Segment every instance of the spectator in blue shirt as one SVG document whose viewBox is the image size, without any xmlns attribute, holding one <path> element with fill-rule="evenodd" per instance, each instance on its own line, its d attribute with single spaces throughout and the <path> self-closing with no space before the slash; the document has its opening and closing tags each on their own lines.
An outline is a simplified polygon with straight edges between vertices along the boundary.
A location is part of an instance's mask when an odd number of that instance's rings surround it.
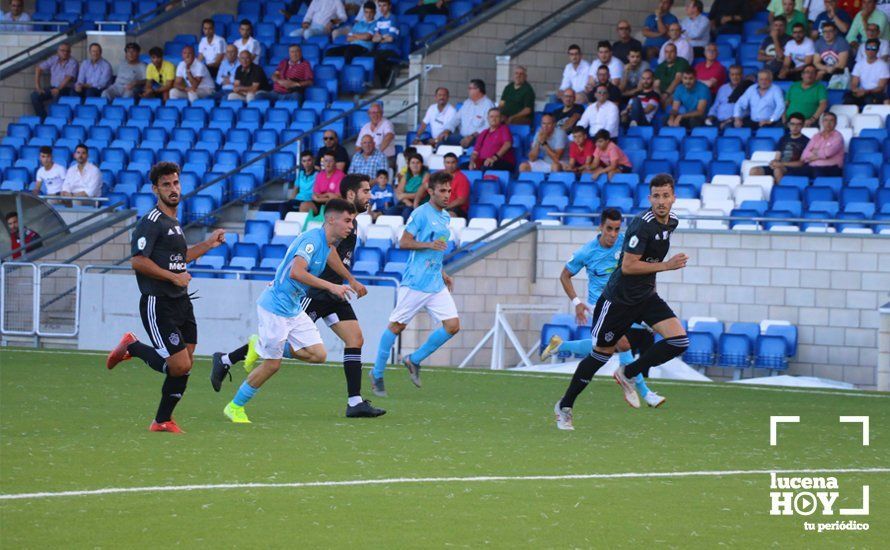
<svg viewBox="0 0 890 550">
<path fill-rule="evenodd" d="M 281 219 L 285 219 L 287 213 L 293 211 L 311 212 L 315 209 L 312 200 L 313 190 L 317 173 L 315 165 L 315 160 L 311 151 L 305 150 L 301 153 L 300 164 L 300 168 L 294 181 L 290 183 L 287 193 L 287 198 L 279 207 L 279 211 Z"/>
<path fill-rule="evenodd" d="M 754 85 L 751 81 L 743 78 L 743 68 L 739 65 L 732 65 L 729 69 L 729 81 L 721 86 L 718 90 L 705 122 L 706 126 L 718 126 L 721 130 L 734 123 L 734 111 L 736 103 L 749 86 Z"/>
<path fill-rule="evenodd" d="M 755 128 L 781 125 L 785 107 L 783 91 L 773 83 L 772 72 L 768 69 L 762 69 L 758 72 L 757 85 L 749 87 L 736 104 L 734 111 L 734 121 L 735 127 L 744 127 Z"/>
<path fill-rule="evenodd" d="M 695 72 L 691 67 L 682 72 L 682 85 L 676 89 L 673 98 L 673 102 L 667 126 L 691 128 L 703 125 L 711 97 L 709 88 L 696 78 Z"/>
<path fill-rule="evenodd" d="M 673 0 L 657 0 L 658 4 L 654 12 L 646 18 L 642 32 L 645 38 L 643 45 L 646 49 L 646 55 L 647 59 L 656 59 L 663 44 L 668 41 L 667 29 L 670 24 L 680 22 L 670 11 L 673 5 Z"/>
<path fill-rule="evenodd" d="M 844 9 L 837 6 L 837 0 L 824 0 L 824 11 L 819 14 L 815 19 L 811 29 L 811 37 L 814 41 L 818 39 L 822 36 L 825 24 L 832 23 L 839 32 L 840 30 L 841 36 L 845 36 L 853 19 Z"/>
<path fill-rule="evenodd" d="M 400 62 L 399 31 L 398 23 L 395 17 L 391 12 L 391 0 L 378 0 L 379 15 L 375 22 L 373 34 L 371 40 L 377 46 L 374 54 L 376 75 L 383 87 L 388 87 L 393 84 L 397 73 L 396 68 Z"/>
<path fill-rule="evenodd" d="M 97 43 L 91 43 L 88 50 L 89 59 L 81 63 L 79 67 L 78 77 L 75 84 L 75 93 L 82 97 L 98 97 L 111 83 L 113 77 L 112 68 L 109 62 L 102 58 L 102 47 Z"/>
<path fill-rule="evenodd" d="M 374 220 L 387 210 L 393 207 L 395 202 L 395 193 L 393 187 L 389 182 L 389 171 L 381 169 L 377 173 L 374 186 L 371 190 L 371 210 L 370 214 Z"/>
<path fill-rule="evenodd" d="M 376 6 L 374 2 L 368 1 L 363 6 L 363 16 L 357 17 L 346 37 L 346 45 L 335 46 L 330 48 L 326 51 L 326 55 L 333 56 L 343 56 L 347 63 L 351 63 L 354 57 L 371 55 L 374 45 L 372 41 L 374 34 L 376 23 Z"/>
</svg>

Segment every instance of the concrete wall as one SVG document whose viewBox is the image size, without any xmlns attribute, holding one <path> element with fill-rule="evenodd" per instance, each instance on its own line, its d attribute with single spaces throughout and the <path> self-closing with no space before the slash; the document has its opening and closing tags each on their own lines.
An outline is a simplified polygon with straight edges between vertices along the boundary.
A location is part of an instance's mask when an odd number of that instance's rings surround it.
<svg viewBox="0 0 890 550">
<path fill-rule="evenodd" d="M 799 352 L 791 364 L 790 373 L 836 379 L 873 389 L 877 386 L 878 343 L 880 322 L 878 308 L 890 298 L 890 239 L 882 237 L 806 234 L 792 236 L 771 234 L 735 234 L 727 232 L 680 231 L 672 238 L 672 251 L 688 253 L 691 263 L 682 271 L 658 274 L 658 290 L 680 317 L 713 316 L 725 322 L 742 321 L 758 322 L 767 318 L 788 320 L 799 328 Z M 557 279 L 561 268 L 575 250 L 594 235 L 593 231 L 547 228 L 531 234 L 456 274 L 455 297 L 465 329 L 428 363 L 458 365 L 492 325 L 495 303 L 554 303 L 570 309 Z M 516 319 L 519 338 L 528 346 L 536 340 L 541 319 Z M 581 275 L 574 280 L 580 296 L 586 295 L 586 279 Z M 712 368 L 708 375 L 719 378 L 730 376 L 731 372 Z M 475 366 L 488 366 L 489 354 L 477 356 Z M 531 280 L 533 249 L 536 253 L 535 282 Z M 406 339 L 410 350 L 416 342 Z"/>
<path fill-rule="evenodd" d="M 42 32 L 16 33 L 7 32 L 0 32 L 0 68 L 7 59 L 27 48 L 44 41 L 58 33 Z"/>
<path fill-rule="evenodd" d="M 236 15 L 237 9 L 237 2 L 232 0 L 211 0 L 196 7 L 190 11 L 151 30 L 131 38 L 139 43 L 144 53 L 154 46 L 164 47 L 165 42 L 180 34 L 191 34 L 201 37 L 201 21 L 215 14 L 229 14 Z"/>
<path fill-rule="evenodd" d="M 886 303 L 880 310 L 881 325 L 878 336 L 879 344 L 879 349 L 877 383 L 877 389 L 881 391 L 890 391 L 890 303 Z"/>
</svg>

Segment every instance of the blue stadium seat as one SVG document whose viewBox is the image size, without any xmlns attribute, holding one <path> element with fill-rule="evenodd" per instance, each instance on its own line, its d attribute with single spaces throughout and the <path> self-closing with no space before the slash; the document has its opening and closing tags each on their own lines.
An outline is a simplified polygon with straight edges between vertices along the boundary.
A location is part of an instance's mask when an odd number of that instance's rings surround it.
<svg viewBox="0 0 890 550">
<path fill-rule="evenodd" d="M 715 341 L 713 335 L 709 332 L 688 331 L 690 344 L 683 356 L 683 360 L 690 365 L 696 367 L 708 367 L 714 365 L 715 345 Z"/>
<path fill-rule="evenodd" d="M 552 336 L 556 335 L 560 337 L 565 341 L 572 340 L 572 335 L 573 325 L 547 323 L 542 326 L 541 333 L 541 343 L 538 350 L 540 354 L 548 343 Z M 571 356 L 570 352 L 559 352 L 558 356 L 562 358 L 567 358 Z"/>
<path fill-rule="evenodd" d="M 843 207 L 850 203 L 854 203 L 871 202 L 871 194 L 868 188 L 860 187 L 846 187 L 841 190 L 840 198 L 840 202 Z"/>
<path fill-rule="evenodd" d="M 719 366 L 743 369 L 749 367 L 752 345 L 751 340 L 745 334 L 736 334 L 726 333 L 719 336 Z"/>
<path fill-rule="evenodd" d="M 744 322 L 735 322 L 730 324 L 729 328 L 725 334 L 741 335 L 745 336 L 749 341 L 750 346 L 752 349 L 756 341 L 760 334 L 760 327 L 758 323 Z"/>
<path fill-rule="evenodd" d="M 755 349 L 755 358 L 754 367 L 769 369 L 771 371 L 782 370 L 786 370 L 788 366 L 786 354 L 787 346 L 786 340 L 783 336 L 773 335 L 761 335 L 757 341 Z"/>
<path fill-rule="evenodd" d="M 785 354 L 789 357 L 795 357 L 797 350 L 798 334 L 797 327 L 793 325 L 778 325 L 772 324 L 766 327 L 765 335 L 778 336 L 783 338 L 786 344 L 786 349 Z"/>
</svg>

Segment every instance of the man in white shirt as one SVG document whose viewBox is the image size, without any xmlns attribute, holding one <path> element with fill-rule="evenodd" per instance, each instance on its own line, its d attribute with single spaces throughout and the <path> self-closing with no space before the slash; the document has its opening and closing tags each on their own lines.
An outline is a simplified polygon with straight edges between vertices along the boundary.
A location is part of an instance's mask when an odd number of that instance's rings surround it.
<svg viewBox="0 0 890 550">
<path fill-rule="evenodd" d="M 459 122 L 457 110 L 449 103 L 450 95 L 448 88 L 440 87 L 435 92 L 436 103 L 428 108 L 422 121 L 417 130 L 414 144 L 426 143 L 434 147 L 440 143 L 444 143 L 451 136 Z M 428 127 L 431 137 L 424 142 L 421 137 Z"/>
<path fill-rule="evenodd" d="M 612 48 L 609 42 L 604 40 L 599 42 L 597 46 L 597 57 L 591 62 L 588 72 L 588 81 L 586 89 L 588 92 L 588 98 L 590 98 L 591 93 L 597 82 L 597 71 L 599 67 L 604 65 L 609 68 L 609 74 L 615 86 L 619 86 L 623 75 L 624 65 L 618 58 L 612 55 Z"/>
<path fill-rule="evenodd" d="M 710 42 L 710 21 L 708 17 L 703 14 L 703 5 L 701 0 L 688 0 L 685 10 L 687 17 L 681 21 L 681 26 L 683 33 L 693 48 L 693 55 L 696 57 L 702 57 L 704 53 L 704 47 Z"/>
<path fill-rule="evenodd" d="M 674 44 L 677 49 L 677 57 L 683 58 L 691 65 L 694 60 L 694 54 L 692 45 L 687 38 L 683 36 L 683 31 L 680 23 L 671 23 L 668 27 L 668 34 L 669 40 L 662 45 L 659 53 L 658 62 L 661 63 L 665 60 L 665 46 L 668 44 Z"/>
<path fill-rule="evenodd" d="M 241 38 L 232 43 L 237 48 L 239 55 L 241 51 L 248 51 L 252 57 L 252 62 L 256 63 L 257 57 L 261 54 L 262 48 L 261 44 L 256 39 L 252 37 L 252 24 L 249 20 L 245 19 L 239 23 L 239 33 Z"/>
<path fill-rule="evenodd" d="M 576 44 L 571 44 L 568 49 L 569 62 L 565 67 L 557 96 L 561 99 L 564 91 L 570 88 L 577 94 L 583 94 L 588 81 L 590 65 L 583 57 L 580 47 Z"/>
<path fill-rule="evenodd" d="M 238 50 L 235 46 L 230 44 L 226 48 L 224 57 L 220 64 L 216 77 L 216 83 L 222 92 L 226 95 L 233 90 L 235 78 L 235 73 L 239 65 L 238 58 Z"/>
<path fill-rule="evenodd" d="M 53 162 L 52 148 L 48 146 L 41 146 L 39 156 L 40 166 L 36 173 L 36 183 L 33 191 L 35 195 L 46 195 L 55 196 L 60 195 L 63 189 L 63 185 L 66 175 L 66 171 L 64 167 Z"/>
<path fill-rule="evenodd" d="M 620 119 L 618 106 L 608 100 L 609 91 L 607 86 L 601 84 L 596 86 L 594 93 L 595 101 L 588 106 L 582 115 L 577 125 L 587 128 L 588 132 L 591 137 L 596 134 L 599 130 L 607 130 L 612 138 L 617 138 L 619 131 L 619 125 Z"/>
<path fill-rule="evenodd" d="M 496 106 L 486 95 L 485 82 L 477 78 L 469 81 L 468 90 L 468 99 L 463 102 L 458 112 L 460 120 L 460 145 L 466 149 L 473 144 L 478 134 L 488 127 L 487 117 L 488 111 Z"/>
<path fill-rule="evenodd" d="M 194 47 L 187 45 L 182 48 L 182 60 L 177 67 L 174 85 L 170 92 L 170 99 L 187 99 L 192 102 L 199 98 L 208 97 L 214 93 L 215 87 L 213 80 L 206 66 L 195 58 Z"/>
<path fill-rule="evenodd" d="M 890 78 L 890 69 L 887 62 L 878 58 L 879 48 L 879 41 L 875 39 L 868 39 L 863 46 L 866 52 L 866 61 L 856 64 L 852 72 L 850 91 L 844 98 L 844 103 L 850 103 L 862 106 L 870 104 L 883 104 L 887 98 L 886 89 L 887 83 Z"/>
<path fill-rule="evenodd" d="M 866 35 L 867 39 L 874 39 L 879 40 L 879 45 L 878 58 L 886 61 L 890 61 L 890 41 L 879 37 L 881 33 L 880 28 L 877 24 L 871 23 L 866 26 Z M 855 62 L 857 64 L 866 60 L 866 53 L 865 48 L 861 47 L 857 49 Z"/>
<path fill-rule="evenodd" d="M 779 80 L 800 80 L 802 71 L 807 65 L 811 64 L 815 53 L 815 45 L 811 38 L 806 36 L 806 31 L 804 25 L 800 23 L 795 23 L 792 29 L 792 39 L 788 41 L 784 47 L 785 58 L 779 74 Z"/>
<path fill-rule="evenodd" d="M 62 197 L 100 197 L 102 189 L 102 183 L 101 174 L 98 168 L 88 160 L 88 147 L 83 144 L 78 144 L 74 152 L 75 163 L 69 167 L 65 176 L 61 193 Z M 88 202 L 80 201 L 70 201 L 77 205 L 88 205 Z"/>
<path fill-rule="evenodd" d="M 0 26 L 0 31 L 13 32 L 28 32 L 32 30 L 32 26 L 21 24 L 9 24 L 19 22 L 28 22 L 32 20 L 28 13 L 23 11 L 24 5 L 23 0 L 11 0 L 10 5 L 10 11 L 0 14 L 0 22 L 6 23 Z"/>
<path fill-rule="evenodd" d="M 319 35 L 330 35 L 335 27 L 347 19 L 345 8 L 341 0 L 312 0 L 304 17 L 301 28 L 291 32 L 290 36 L 301 36 L 305 39 Z"/>
<path fill-rule="evenodd" d="M 141 48 L 136 42 L 130 42 L 125 47 L 125 60 L 118 66 L 114 83 L 105 89 L 101 95 L 107 99 L 113 99 L 117 97 L 123 97 L 127 98 L 131 97 L 144 87 L 146 71 L 147 65 L 138 59 L 141 52 Z"/>
<path fill-rule="evenodd" d="M 203 37 L 199 43 L 197 60 L 206 65 L 211 75 L 215 78 L 225 53 L 226 47 L 225 41 L 221 36 L 215 35 L 215 22 L 211 19 L 204 19 L 202 26 Z"/>
<path fill-rule="evenodd" d="M 368 110 L 370 121 L 363 126 L 356 141 L 356 149 L 360 148 L 362 139 L 365 135 L 369 135 L 373 138 L 377 150 L 381 151 L 387 158 L 391 168 L 395 168 L 395 160 L 396 154 L 394 141 L 395 135 L 394 127 L 390 121 L 383 117 L 383 107 L 378 103 L 373 103 Z"/>
</svg>

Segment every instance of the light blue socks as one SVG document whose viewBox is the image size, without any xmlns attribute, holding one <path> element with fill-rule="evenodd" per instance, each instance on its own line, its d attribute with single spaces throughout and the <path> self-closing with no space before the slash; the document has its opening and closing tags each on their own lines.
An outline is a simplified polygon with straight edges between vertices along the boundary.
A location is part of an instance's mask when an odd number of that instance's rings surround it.
<svg viewBox="0 0 890 550">
<path fill-rule="evenodd" d="M 387 328 L 382 333 L 374 366 L 372 371 L 374 378 L 383 378 L 386 365 L 389 359 L 392 348 L 396 340 L 397 335 Z"/>
<path fill-rule="evenodd" d="M 558 351 L 561 352 L 569 352 L 575 355 L 581 356 L 583 357 L 589 355 L 593 349 L 593 344 L 592 339 L 585 339 L 583 340 L 565 341 L 559 346 Z"/>
<path fill-rule="evenodd" d="M 409 356 L 413 364 L 419 365 L 430 355 L 451 339 L 453 335 L 449 334 L 444 327 L 440 327 L 431 333 L 426 341 L 422 346 Z"/>
<path fill-rule="evenodd" d="M 256 393 L 259 390 L 249 385 L 246 379 L 241 385 L 238 390 L 233 400 L 234 404 L 242 407 L 253 398 Z"/>
</svg>

